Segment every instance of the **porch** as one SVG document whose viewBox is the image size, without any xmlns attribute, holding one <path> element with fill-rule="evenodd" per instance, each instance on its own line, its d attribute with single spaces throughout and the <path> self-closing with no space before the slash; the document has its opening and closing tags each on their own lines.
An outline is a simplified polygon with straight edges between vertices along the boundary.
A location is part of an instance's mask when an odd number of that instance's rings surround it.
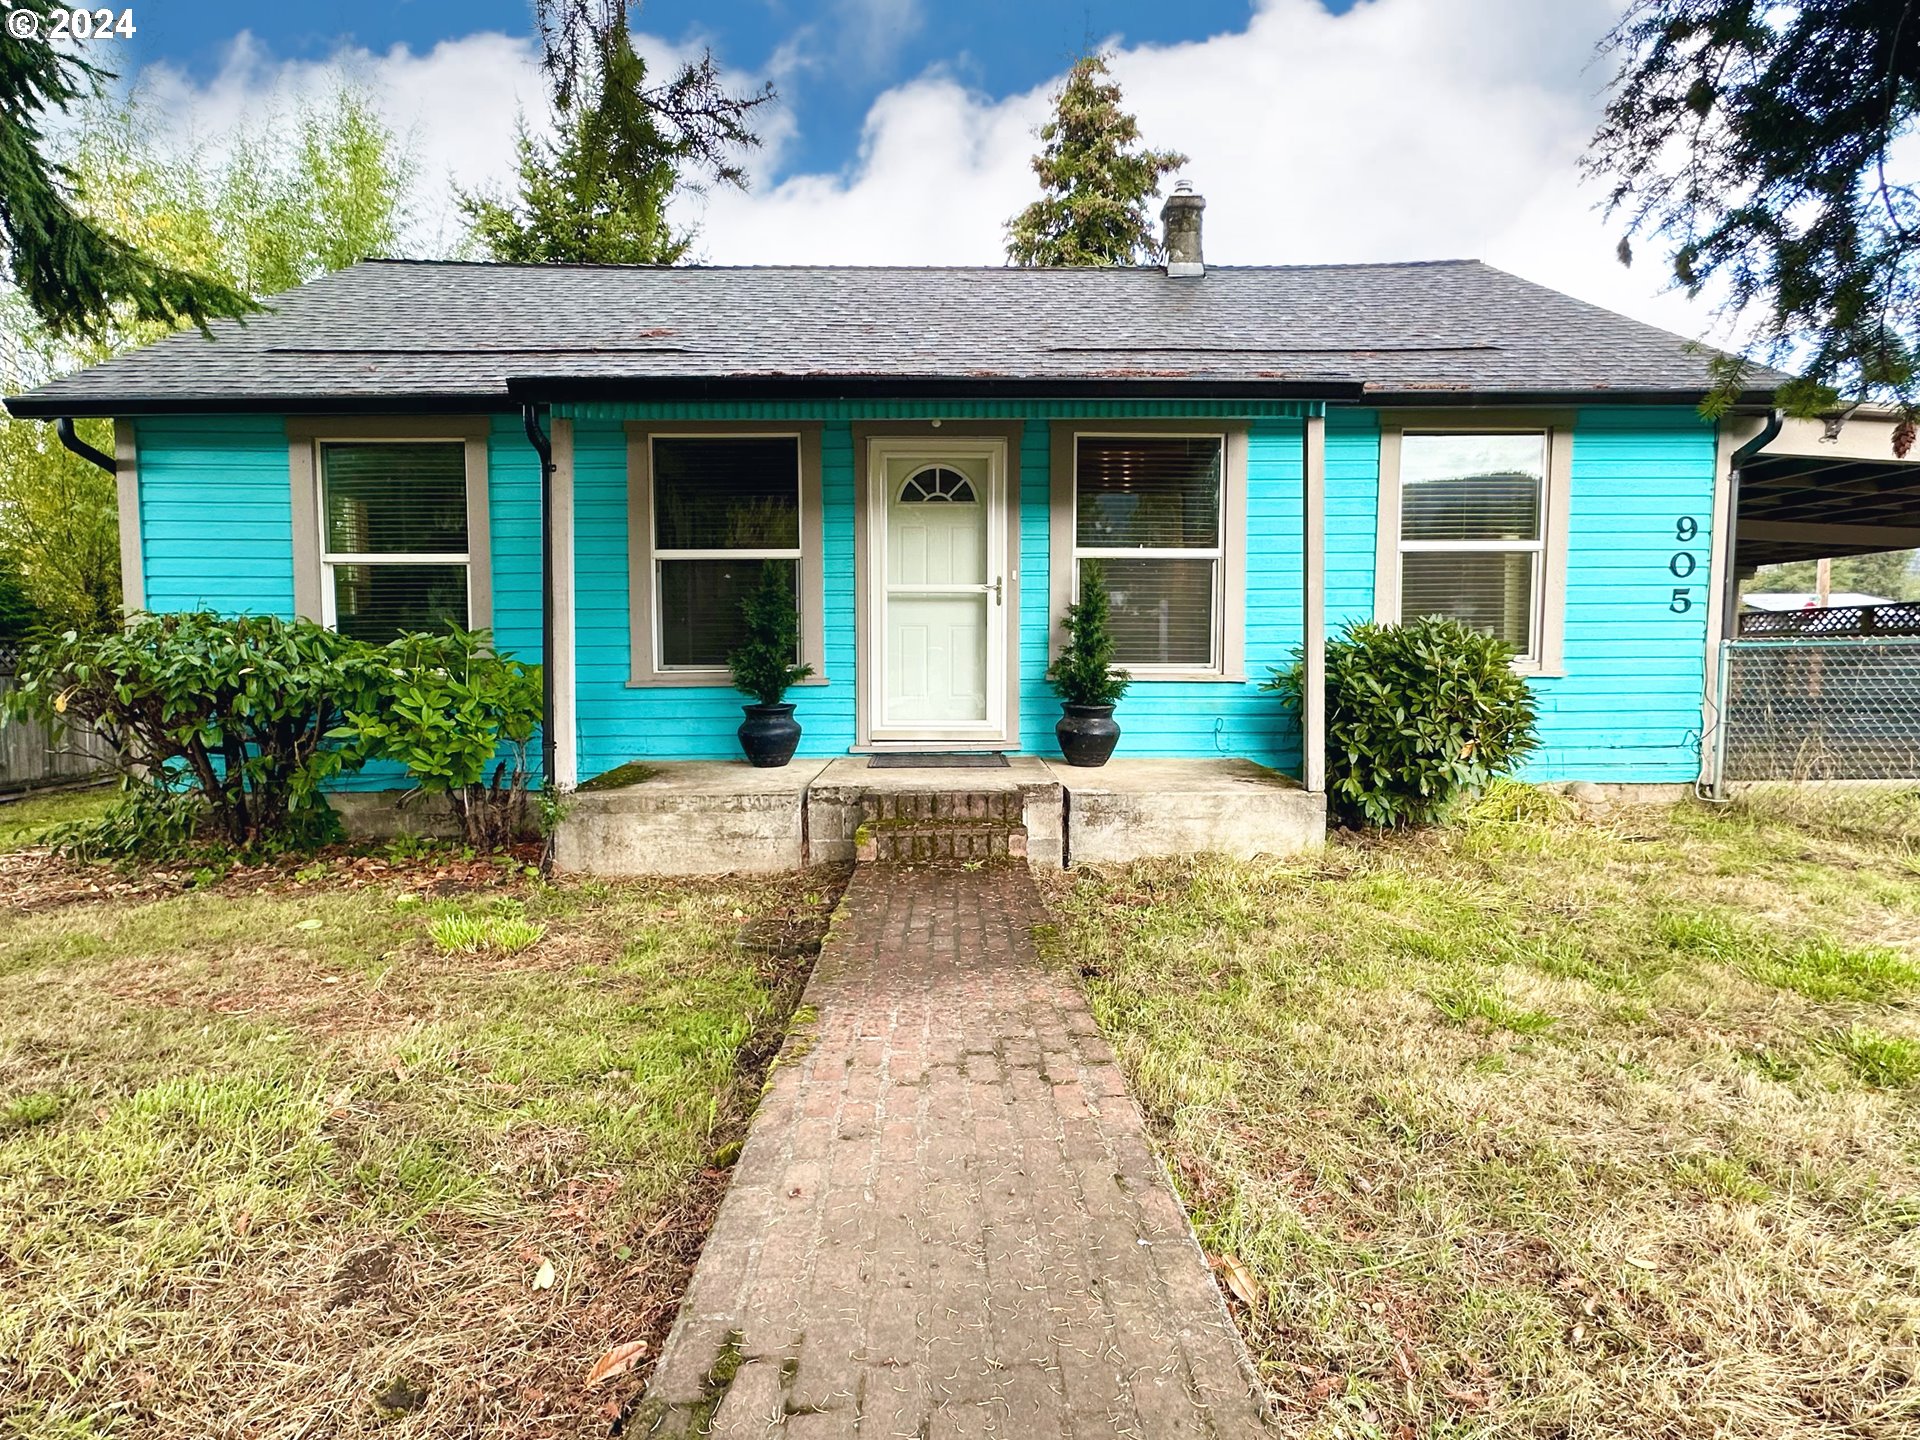
<svg viewBox="0 0 1920 1440">
<path fill-rule="evenodd" d="M 775 872 L 854 861 L 863 844 L 903 860 L 1021 858 L 1047 868 L 1209 852 L 1241 858 L 1297 852 L 1323 839 L 1326 799 L 1273 770 L 1240 758 L 1182 759 L 1117 758 L 1099 769 L 1079 769 L 1031 755 L 1007 757 L 1005 765 L 878 768 L 866 755 L 798 761 L 778 769 L 754 769 L 743 762 L 679 761 L 632 767 L 627 782 L 588 787 L 570 795 L 555 837 L 555 866 L 561 872 L 616 876 Z"/>
</svg>

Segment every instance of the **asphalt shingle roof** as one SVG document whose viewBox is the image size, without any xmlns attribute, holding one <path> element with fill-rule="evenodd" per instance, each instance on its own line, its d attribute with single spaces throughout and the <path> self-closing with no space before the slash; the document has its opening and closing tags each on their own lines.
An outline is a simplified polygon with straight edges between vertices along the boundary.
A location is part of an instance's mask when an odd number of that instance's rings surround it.
<svg viewBox="0 0 1920 1440">
<path fill-rule="evenodd" d="M 294 408 L 426 399 L 476 407 L 507 400 L 510 377 L 577 377 L 607 385 L 654 382 L 838 381 L 1073 382 L 1200 391 L 1208 384 L 1324 386 L 1330 396 L 1698 395 L 1711 387 L 1707 356 L 1676 336 L 1473 261 L 1282 267 L 1211 267 L 1203 277 L 1174 279 L 1157 269 L 518 266 L 369 260 L 274 298 L 273 311 L 246 324 L 217 323 L 212 340 L 189 331 L 30 392 L 11 408 L 30 415 L 135 413 L 143 409 Z M 1767 390 L 1781 377 L 1761 371 L 1754 387 Z"/>
</svg>

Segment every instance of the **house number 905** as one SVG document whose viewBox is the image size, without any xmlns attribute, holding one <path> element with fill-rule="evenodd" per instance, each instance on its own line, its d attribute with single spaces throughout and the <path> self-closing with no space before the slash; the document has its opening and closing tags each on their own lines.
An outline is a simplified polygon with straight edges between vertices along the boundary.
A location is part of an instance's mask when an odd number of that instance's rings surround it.
<svg viewBox="0 0 1920 1440">
<path fill-rule="evenodd" d="M 1684 549 L 1675 552 L 1668 561 L 1668 570 L 1676 579 L 1685 579 L 1693 575 L 1697 568 L 1697 560 L 1693 553 Z M 1699 532 L 1698 522 L 1693 516 L 1682 516 L 1675 521 L 1675 539 L 1685 545 L 1696 539 Z M 1690 586 L 1676 586 L 1671 589 L 1669 608 L 1673 613 L 1686 613 L 1692 608 L 1693 600 Z"/>
</svg>

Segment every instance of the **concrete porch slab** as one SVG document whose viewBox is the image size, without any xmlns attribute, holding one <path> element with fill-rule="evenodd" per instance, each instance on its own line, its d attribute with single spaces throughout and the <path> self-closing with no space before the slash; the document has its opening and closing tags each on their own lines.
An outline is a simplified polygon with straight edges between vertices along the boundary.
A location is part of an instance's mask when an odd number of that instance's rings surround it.
<svg viewBox="0 0 1920 1440">
<path fill-rule="evenodd" d="M 1171 759 L 1117 757 L 1100 768 L 1077 768 L 1060 761 L 1044 762 L 1064 789 L 1068 864 L 1120 863 L 1147 858 L 1214 852 L 1236 858 L 1294 853 L 1321 843 L 1325 835 L 1325 796 L 1307 792 L 1289 777 L 1241 758 Z"/>
<path fill-rule="evenodd" d="M 1297 852 L 1324 840 L 1325 797 L 1308 794 L 1290 779 L 1242 758 L 1164 759 L 1120 757 L 1097 769 L 1079 769 L 1033 756 L 1011 757 L 1006 768 L 871 769 L 864 755 L 796 761 L 779 769 L 755 769 L 743 761 L 660 762 L 647 779 L 615 788 L 574 792 L 555 836 L 555 868 L 561 872 L 609 876 L 767 873 L 853 861 L 865 797 L 916 793 L 1017 794 L 1029 863 L 1047 868 L 1212 852 L 1240 858 Z"/>
<path fill-rule="evenodd" d="M 829 762 L 812 758 L 777 768 L 757 768 L 740 761 L 660 762 L 645 781 L 604 790 L 583 789 L 570 795 L 555 835 L 554 866 L 559 872 L 611 876 L 770 873 L 804 868 L 809 862 L 806 844 L 806 801 L 808 788 Z"/>
</svg>

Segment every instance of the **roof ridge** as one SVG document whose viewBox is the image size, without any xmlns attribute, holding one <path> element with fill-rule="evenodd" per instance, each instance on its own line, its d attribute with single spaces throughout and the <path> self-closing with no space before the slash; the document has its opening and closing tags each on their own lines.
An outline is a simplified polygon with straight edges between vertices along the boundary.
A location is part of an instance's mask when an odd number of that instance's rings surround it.
<svg viewBox="0 0 1920 1440">
<path fill-rule="evenodd" d="M 844 264 L 822 263 L 697 264 L 672 265 L 610 262 L 521 262 L 429 257 L 369 256 L 347 269 L 370 265 L 514 270 L 611 272 L 732 273 L 779 272 L 1045 274 L 1074 273 L 1164 275 L 1164 267 L 1159 265 L 1097 266 L 1027 266 L 976 264 Z M 1495 269 L 1476 256 L 1428 259 L 1352 262 L 1306 262 L 1267 264 L 1208 264 L 1208 272 L 1269 273 L 1283 271 L 1362 270 L 1480 266 Z"/>
</svg>

